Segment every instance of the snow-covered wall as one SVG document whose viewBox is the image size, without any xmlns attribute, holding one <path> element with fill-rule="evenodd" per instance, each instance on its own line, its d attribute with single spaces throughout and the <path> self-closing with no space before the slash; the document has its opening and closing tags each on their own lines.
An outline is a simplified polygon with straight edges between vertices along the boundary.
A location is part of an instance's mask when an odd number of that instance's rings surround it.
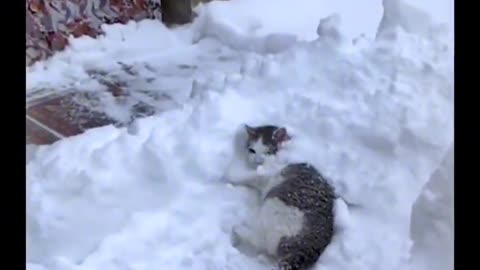
<svg viewBox="0 0 480 270">
<path fill-rule="evenodd" d="M 453 244 L 454 238 L 454 148 L 452 140 L 451 146 L 436 170 L 432 172 L 431 176 L 422 189 L 412 208 L 410 234 L 413 242 L 412 255 L 412 261 L 421 269 L 429 269 L 450 270 L 454 268 Z M 395 33 L 397 29 L 426 38 L 453 49 L 453 12 L 453 0 L 435 1 L 383 0 L 384 13 L 377 32 L 377 40 L 395 38 Z M 449 100 L 453 105 L 453 93 L 449 93 Z M 450 62 L 453 63 L 453 55 L 450 55 Z M 453 78 L 453 69 L 451 74 Z"/>
<path fill-rule="evenodd" d="M 451 147 L 437 170 L 435 170 L 413 206 L 412 211 L 411 236 L 414 243 L 412 252 L 413 260 L 427 269 L 449 270 L 453 270 L 454 266 L 453 246 L 454 236 L 454 148 Z"/>
</svg>

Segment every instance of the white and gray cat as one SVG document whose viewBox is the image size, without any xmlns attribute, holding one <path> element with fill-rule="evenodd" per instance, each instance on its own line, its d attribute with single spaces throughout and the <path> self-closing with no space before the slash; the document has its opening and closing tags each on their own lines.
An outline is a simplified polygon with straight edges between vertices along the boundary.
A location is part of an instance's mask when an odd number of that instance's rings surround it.
<svg viewBox="0 0 480 270">
<path fill-rule="evenodd" d="M 228 170 L 224 180 L 234 185 L 242 185 L 256 189 L 260 194 L 260 204 L 256 213 L 256 217 L 234 227 L 232 233 L 232 241 L 234 246 L 246 245 L 258 252 L 269 255 L 278 261 L 278 268 L 282 270 L 301 270 L 311 268 L 331 241 L 334 229 L 334 206 L 335 196 L 333 187 L 327 183 L 320 173 L 311 165 L 307 163 L 297 163 L 283 164 L 277 160 L 277 153 L 291 137 L 285 127 L 269 125 L 255 127 L 245 126 L 248 137 L 246 141 L 246 162 L 248 169 L 241 172 Z"/>
</svg>

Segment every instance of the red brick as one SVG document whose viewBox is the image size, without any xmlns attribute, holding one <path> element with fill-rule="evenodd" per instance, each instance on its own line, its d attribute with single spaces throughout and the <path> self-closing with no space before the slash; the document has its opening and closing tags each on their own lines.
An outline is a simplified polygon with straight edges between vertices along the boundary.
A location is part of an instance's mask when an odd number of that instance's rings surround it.
<svg viewBox="0 0 480 270">
<path fill-rule="evenodd" d="M 35 145 L 51 144 L 56 141 L 61 139 L 28 119 L 26 119 L 26 144 L 37 144 Z"/>
<path fill-rule="evenodd" d="M 27 114 L 31 117 L 66 137 L 79 134 L 90 128 L 102 126 L 116 123 L 114 121 L 102 113 L 92 111 L 83 106 L 79 105 L 72 101 L 73 94 L 67 94 L 63 96 L 55 96 L 50 99 L 46 98 L 42 101 L 28 108 L 27 109 Z"/>
</svg>

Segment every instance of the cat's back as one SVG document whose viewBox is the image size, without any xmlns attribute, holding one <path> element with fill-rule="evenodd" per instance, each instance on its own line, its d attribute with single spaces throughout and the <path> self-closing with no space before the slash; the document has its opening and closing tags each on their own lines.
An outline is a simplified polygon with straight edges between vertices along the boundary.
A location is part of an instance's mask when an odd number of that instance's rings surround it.
<svg viewBox="0 0 480 270">
<path fill-rule="evenodd" d="M 279 174 L 282 180 L 279 184 L 271 188 L 268 192 L 266 198 L 273 198 L 275 197 L 279 199 L 289 206 L 295 207 L 304 212 L 313 214 L 313 212 L 323 209 L 327 211 L 332 207 L 335 197 L 333 187 L 327 182 L 316 168 L 310 164 L 306 163 L 293 163 L 284 167 Z"/>
<path fill-rule="evenodd" d="M 307 163 L 294 163 L 286 166 L 280 173 L 282 180 L 279 184 L 271 188 L 267 194 L 264 201 L 273 200 L 279 200 L 290 209 L 297 209 L 302 215 L 301 227 L 296 234 L 286 234 L 278 240 L 276 247 L 276 255 L 280 257 L 280 269 L 305 269 L 314 264 L 330 242 L 333 236 L 334 218 L 333 208 L 335 196 L 333 187 L 326 181 L 315 167 Z"/>
</svg>

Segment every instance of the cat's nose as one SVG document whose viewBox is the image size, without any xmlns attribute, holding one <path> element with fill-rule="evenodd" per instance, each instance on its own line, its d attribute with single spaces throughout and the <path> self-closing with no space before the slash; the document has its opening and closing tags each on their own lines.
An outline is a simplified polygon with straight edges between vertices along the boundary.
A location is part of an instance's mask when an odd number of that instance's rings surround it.
<svg viewBox="0 0 480 270">
<path fill-rule="evenodd" d="M 264 157 L 260 156 L 256 156 L 255 158 L 255 162 L 258 164 L 263 164 L 265 160 Z"/>
</svg>

